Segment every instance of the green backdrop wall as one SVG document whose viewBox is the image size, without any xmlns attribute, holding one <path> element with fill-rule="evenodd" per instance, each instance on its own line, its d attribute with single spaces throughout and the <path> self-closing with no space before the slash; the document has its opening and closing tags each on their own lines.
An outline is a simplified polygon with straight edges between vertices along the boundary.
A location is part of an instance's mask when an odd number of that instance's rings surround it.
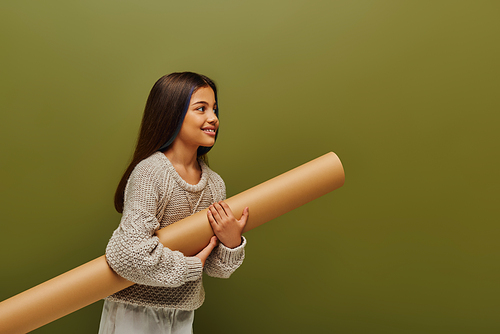
<svg viewBox="0 0 500 334">
<path fill-rule="evenodd" d="M 153 83 L 166 72 L 190 70 L 214 77 L 220 88 L 221 134 L 210 156 L 211 166 L 225 179 L 229 196 L 237 193 L 331 150 L 342 158 L 347 175 L 344 187 L 248 233 L 247 260 L 229 281 L 206 278 L 207 302 L 196 312 L 195 333 L 496 333 L 500 332 L 499 174 L 499 151 L 500 3 L 496 1 L 394 1 L 384 0 L 334 1 L 102 1 L 26 1 L 3 1 L 0 6 L 1 62 L 1 166 L 0 301 L 101 255 L 120 217 L 113 209 L 112 198 L 117 183 L 131 154 L 146 97 Z M 101 301 L 34 331 L 38 333 L 96 333 L 102 305 Z"/>
</svg>

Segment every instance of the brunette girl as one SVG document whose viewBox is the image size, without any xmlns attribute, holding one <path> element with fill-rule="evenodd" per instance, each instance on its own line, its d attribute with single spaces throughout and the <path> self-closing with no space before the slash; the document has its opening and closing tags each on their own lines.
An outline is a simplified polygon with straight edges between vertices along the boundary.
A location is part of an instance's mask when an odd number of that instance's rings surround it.
<svg viewBox="0 0 500 334">
<path fill-rule="evenodd" d="M 119 226 L 113 233 L 106 250 L 106 257 L 110 267 L 120 275 L 136 284 L 106 298 L 102 315 L 99 333 L 105 334 L 142 333 L 154 334 L 181 333 L 192 333 L 194 310 L 202 305 L 205 295 L 202 283 L 202 270 L 211 276 L 227 278 L 240 266 L 244 258 L 245 239 L 241 234 L 248 217 L 248 207 L 244 211 L 242 216 L 238 221 L 225 203 L 225 186 L 221 177 L 207 166 L 206 154 L 216 142 L 219 129 L 217 91 L 214 82 L 205 76 L 189 72 L 170 74 L 159 79 L 153 87 L 147 100 L 137 144 L 133 158 L 118 186 L 115 196 L 115 208 L 123 215 Z M 195 256 L 190 257 L 164 247 L 155 235 L 155 231 L 195 213 L 209 207 L 207 214 L 215 235 L 207 246 Z"/>
</svg>

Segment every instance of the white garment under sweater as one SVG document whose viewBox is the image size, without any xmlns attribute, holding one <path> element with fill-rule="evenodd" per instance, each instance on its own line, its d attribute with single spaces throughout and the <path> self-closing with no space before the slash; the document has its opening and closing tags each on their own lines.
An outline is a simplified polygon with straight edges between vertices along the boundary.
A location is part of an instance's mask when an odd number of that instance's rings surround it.
<svg viewBox="0 0 500 334">
<path fill-rule="evenodd" d="M 193 329 L 194 311 L 187 311 L 171 309 L 156 309 L 151 307 L 135 305 L 105 300 L 98 334 L 193 334 Z"/>
</svg>

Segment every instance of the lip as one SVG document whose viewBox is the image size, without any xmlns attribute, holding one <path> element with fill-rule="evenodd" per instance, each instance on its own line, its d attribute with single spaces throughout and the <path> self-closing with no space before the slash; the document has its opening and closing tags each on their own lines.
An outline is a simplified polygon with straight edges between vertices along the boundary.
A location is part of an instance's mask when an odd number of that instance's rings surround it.
<svg viewBox="0 0 500 334">
<path fill-rule="evenodd" d="M 217 129 L 213 128 L 202 128 L 202 131 L 206 134 L 210 136 L 215 136 L 216 134 Z"/>
</svg>

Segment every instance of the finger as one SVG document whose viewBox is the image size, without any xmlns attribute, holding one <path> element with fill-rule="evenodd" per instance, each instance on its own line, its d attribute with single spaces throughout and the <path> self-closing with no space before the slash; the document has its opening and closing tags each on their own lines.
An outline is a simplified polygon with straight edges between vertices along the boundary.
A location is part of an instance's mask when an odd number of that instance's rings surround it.
<svg viewBox="0 0 500 334">
<path fill-rule="evenodd" d="M 198 257 L 201 260 L 203 268 L 205 265 L 205 263 L 208 257 L 212 251 L 217 245 L 217 238 L 216 236 L 212 236 L 210 240 L 208 245 L 203 248 L 199 253 L 194 256 Z"/>
<path fill-rule="evenodd" d="M 219 202 L 221 206 L 224 210 L 228 217 L 233 218 L 234 216 L 232 211 L 230 207 L 223 201 Z"/>
<path fill-rule="evenodd" d="M 217 211 L 221 217 L 226 216 L 227 216 L 227 213 L 226 212 L 219 202 L 217 202 L 213 204 L 214 208 L 216 208 Z"/>
<path fill-rule="evenodd" d="M 207 217 L 210 222 L 216 223 L 215 219 L 209 207 L 207 210 Z"/>
<path fill-rule="evenodd" d="M 199 255 L 203 255 L 208 256 L 215 247 L 217 244 L 217 238 L 214 236 L 212 236 L 209 243 L 204 249 L 199 252 Z"/>
<path fill-rule="evenodd" d="M 211 205 L 209 208 L 210 211 L 213 217 L 216 221 L 218 223 L 220 222 L 222 218 L 221 217 L 219 213 L 219 212 L 215 206 L 216 205 Z"/>
<path fill-rule="evenodd" d="M 212 226 L 212 229 L 216 229 L 218 228 L 218 224 L 214 217 L 213 216 L 210 210 L 207 210 L 207 217 L 211 226 Z"/>
<path fill-rule="evenodd" d="M 213 248 L 208 248 L 208 246 L 203 249 L 196 255 L 195 256 L 199 258 L 202 262 L 202 266 L 206 265 L 205 264 L 206 259 L 209 255 L 211 252 Z"/>
<path fill-rule="evenodd" d="M 210 254 L 211 251 L 212 250 L 207 247 L 206 247 L 200 251 L 197 255 L 198 257 L 202 257 L 204 258 L 208 257 L 209 253 Z"/>
<path fill-rule="evenodd" d="M 215 246 L 214 247 L 218 245 L 219 244 L 219 240 L 217 236 L 215 235 L 211 237 L 210 242 L 211 244 L 213 241 Z"/>
<path fill-rule="evenodd" d="M 210 246 L 212 247 L 212 250 L 216 245 L 217 247 L 218 239 L 215 235 L 211 237 L 209 245 Z"/>
</svg>

